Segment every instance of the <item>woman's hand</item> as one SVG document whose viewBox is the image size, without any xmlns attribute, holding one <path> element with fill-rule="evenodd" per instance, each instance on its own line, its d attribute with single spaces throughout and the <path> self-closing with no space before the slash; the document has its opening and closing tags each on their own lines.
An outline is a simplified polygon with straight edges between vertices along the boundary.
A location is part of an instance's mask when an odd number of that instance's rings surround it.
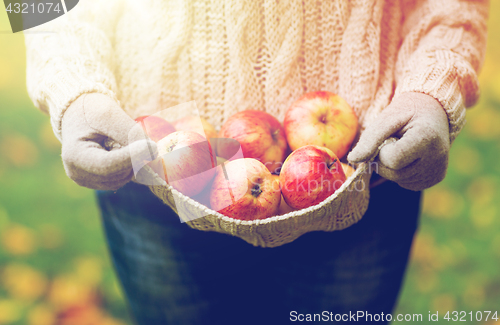
<svg viewBox="0 0 500 325">
<path fill-rule="evenodd" d="M 404 188 L 417 191 L 428 188 L 442 181 L 446 174 L 450 145 L 448 117 L 440 103 L 431 96 L 421 93 L 408 92 L 401 94 L 396 98 L 382 111 L 374 122 L 366 128 L 357 144 L 348 156 L 348 160 L 353 163 L 369 160 L 376 152 L 379 146 L 387 139 L 391 137 L 396 137 L 397 141 L 383 145 L 375 161 L 378 165 L 375 169 L 379 175 L 395 182 Z"/>
<path fill-rule="evenodd" d="M 62 159 L 67 175 L 78 184 L 85 187 L 102 190 L 115 190 L 123 186 L 134 177 L 134 165 L 140 168 L 146 162 L 154 159 L 157 155 L 156 143 L 146 138 L 140 127 L 119 107 L 118 103 L 108 96 L 98 93 L 82 94 L 65 112 L 62 121 Z M 116 145 L 109 146 L 110 142 Z"/>
</svg>

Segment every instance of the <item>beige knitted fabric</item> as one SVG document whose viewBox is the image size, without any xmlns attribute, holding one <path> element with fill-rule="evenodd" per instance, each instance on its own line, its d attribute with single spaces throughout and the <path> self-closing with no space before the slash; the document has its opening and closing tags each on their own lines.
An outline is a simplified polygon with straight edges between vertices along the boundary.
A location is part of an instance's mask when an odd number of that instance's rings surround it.
<svg viewBox="0 0 500 325">
<path fill-rule="evenodd" d="M 474 104 L 478 96 L 477 72 L 484 59 L 488 1 L 431 0 L 333 0 L 329 1 L 295 0 L 106 0 L 83 0 L 65 16 L 33 29 L 52 33 L 26 33 L 28 93 L 37 107 L 50 113 L 56 135 L 60 138 L 61 118 L 69 104 L 84 92 L 100 92 L 114 97 L 132 118 L 194 99 L 203 116 L 218 128 L 233 113 L 247 109 L 265 110 L 282 120 L 287 107 L 306 91 L 327 90 L 341 95 L 358 113 L 362 127 L 367 125 L 390 101 L 394 94 L 410 91 L 424 92 L 439 100 L 448 114 L 452 141 L 465 123 L 465 108 Z"/>
</svg>

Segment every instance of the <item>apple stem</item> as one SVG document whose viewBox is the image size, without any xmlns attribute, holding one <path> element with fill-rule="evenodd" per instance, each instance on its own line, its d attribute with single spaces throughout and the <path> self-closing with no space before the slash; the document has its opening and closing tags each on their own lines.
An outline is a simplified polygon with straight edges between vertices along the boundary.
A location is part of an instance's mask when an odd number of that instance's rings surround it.
<svg viewBox="0 0 500 325">
<path fill-rule="evenodd" d="M 174 144 L 173 144 L 169 146 L 166 151 L 169 152 L 171 152 L 176 145 Z"/>
<path fill-rule="evenodd" d="M 337 159 L 334 159 L 331 163 L 327 165 L 328 169 L 331 169 L 332 166 L 334 166 L 336 170 L 336 166 L 335 164 L 337 161 Z"/>
<path fill-rule="evenodd" d="M 251 193 L 254 197 L 258 197 L 262 192 L 262 190 L 260 186 L 261 185 L 256 184 L 252 187 L 251 192 Z"/>
</svg>

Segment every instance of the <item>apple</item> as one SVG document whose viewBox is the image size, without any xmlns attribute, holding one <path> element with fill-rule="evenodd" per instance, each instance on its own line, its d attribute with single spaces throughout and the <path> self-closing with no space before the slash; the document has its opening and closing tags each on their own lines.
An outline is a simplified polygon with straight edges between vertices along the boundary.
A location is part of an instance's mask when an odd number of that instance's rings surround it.
<svg viewBox="0 0 500 325">
<path fill-rule="evenodd" d="M 174 127 L 178 130 L 191 131 L 196 132 L 204 136 L 208 139 L 213 138 L 217 138 L 218 134 L 213 125 L 210 124 L 207 120 L 202 117 L 193 115 L 189 115 L 177 120 L 172 123 Z"/>
<path fill-rule="evenodd" d="M 348 151 L 357 134 L 358 124 L 358 120 L 354 111 L 343 98 L 337 95 L 326 91 L 318 91 L 305 94 L 291 105 L 285 113 L 284 126 L 286 137 L 292 151 L 307 145 L 314 145 L 326 147 L 333 151 L 337 157 L 342 158 Z"/>
<path fill-rule="evenodd" d="M 212 182 L 208 182 L 210 183 L 206 186 L 204 188 L 200 193 L 193 197 L 193 199 L 206 206 L 210 208 L 211 208 L 210 199 L 210 197 Z M 216 157 L 216 165 L 218 166 L 222 164 L 228 160 L 225 159 L 220 157 Z"/>
<path fill-rule="evenodd" d="M 204 188 L 203 188 L 201 192 L 192 197 L 194 200 L 204 205 L 209 208 L 211 208 L 210 200 L 211 186 L 211 182 Z"/>
<path fill-rule="evenodd" d="M 210 144 L 205 137 L 195 132 L 189 131 L 177 131 L 170 134 L 158 142 L 158 153 L 162 166 L 164 179 L 173 187 L 186 196 L 194 196 L 200 193 L 214 177 L 216 161 L 211 148 Z"/>
<path fill-rule="evenodd" d="M 307 145 L 296 150 L 285 160 L 279 176 L 281 187 L 281 191 L 286 202 L 289 206 L 295 209 L 302 209 L 319 203 L 334 193 L 344 182 L 347 179 L 338 158 L 329 148 L 312 145 Z"/>
<path fill-rule="evenodd" d="M 264 164 L 253 158 L 242 158 L 226 162 L 217 168 L 217 172 L 212 185 L 210 197 L 210 202 L 212 209 L 234 219 L 249 220 L 262 219 L 273 216 L 280 202 L 281 196 L 279 186 L 276 180 L 269 171 Z"/>
<path fill-rule="evenodd" d="M 276 215 L 283 215 L 293 211 L 295 211 L 297 210 L 293 208 L 288 205 L 285 200 L 283 196 L 281 194 L 281 201 L 279 207 L 278 207 Z"/>
<path fill-rule="evenodd" d="M 217 166 L 222 164 L 226 162 L 227 160 L 227 159 L 217 156 L 216 157 L 216 162 Z"/>
<path fill-rule="evenodd" d="M 296 211 L 287 204 L 282 195 L 281 194 L 281 198 L 280 203 L 275 213 L 275 215 L 282 215 L 288 213 L 292 211 Z M 279 175 L 275 174 L 272 175 L 278 185 L 276 186 L 279 186 L 280 185 L 279 180 Z"/>
<path fill-rule="evenodd" d="M 253 110 L 245 110 L 237 113 L 231 116 L 223 125 L 219 133 L 219 138 L 228 138 L 237 140 L 241 146 L 242 153 L 245 158 L 253 158 L 259 160 L 267 167 L 269 171 L 273 172 L 279 168 L 286 157 L 287 144 L 283 128 L 279 121 L 271 115 L 265 112 Z M 217 145 L 217 152 L 219 156 L 230 159 L 232 153 L 235 152 L 234 143 L 223 141 Z"/>
<path fill-rule="evenodd" d="M 151 140 L 157 142 L 166 136 L 176 131 L 175 127 L 163 118 L 156 116 L 142 116 L 135 119 L 135 121 L 141 125 L 143 129 Z"/>
<path fill-rule="evenodd" d="M 165 172 L 164 174 L 163 160 L 161 156 L 158 156 L 157 158 L 147 163 L 157 175 L 161 177 L 162 179 L 166 181 Z"/>
<path fill-rule="evenodd" d="M 344 172 L 346 176 L 346 178 L 349 178 L 353 173 L 354 175 L 355 170 L 351 165 L 344 163 L 341 162 L 341 165 Z"/>
<path fill-rule="evenodd" d="M 137 118 L 136 117 L 135 122 L 140 125 L 142 129 L 146 134 L 152 141 L 157 142 L 166 136 L 176 131 L 175 129 L 169 122 L 162 118 L 157 116 L 141 116 Z M 149 165 L 157 174 L 162 175 L 163 173 L 160 159 L 158 158 L 152 161 L 148 161 L 144 160 L 143 163 Z M 144 165 L 140 165 L 141 168 Z M 141 136 L 143 134 L 141 131 Z M 135 130 L 139 131 L 140 129 Z"/>
</svg>

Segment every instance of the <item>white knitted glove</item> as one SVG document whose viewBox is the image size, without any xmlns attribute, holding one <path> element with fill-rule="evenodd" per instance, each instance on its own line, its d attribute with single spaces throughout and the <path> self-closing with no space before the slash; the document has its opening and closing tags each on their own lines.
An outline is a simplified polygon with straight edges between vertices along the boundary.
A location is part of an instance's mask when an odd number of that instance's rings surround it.
<svg viewBox="0 0 500 325">
<path fill-rule="evenodd" d="M 67 175 L 79 185 L 93 189 L 106 190 L 116 190 L 134 178 L 134 166 L 142 165 L 146 162 L 154 159 L 157 155 L 156 143 L 146 138 L 138 124 L 121 109 L 116 101 L 108 96 L 98 93 L 82 94 L 77 100 L 72 103 L 63 115 L 61 132 L 62 136 L 62 159 Z"/>
<path fill-rule="evenodd" d="M 348 156 L 348 160 L 353 163 L 367 161 L 376 154 L 379 147 L 385 140 L 391 137 L 396 137 L 398 141 L 390 142 L 382 147 L 374 161 L 379 165 L 374 168 L 381 177 L 394 181 L 404 188 L 417 191 L 431 187 L 444 179 L 447 168 L 450 143 L 448 117 L 440 103 L 432 97 L 422 93 L 409 92 L 401 94 L 390 103 L 380 114 L 374 122 L 368 126 L 361 136 L 357 144 Z"/>
</svg>

